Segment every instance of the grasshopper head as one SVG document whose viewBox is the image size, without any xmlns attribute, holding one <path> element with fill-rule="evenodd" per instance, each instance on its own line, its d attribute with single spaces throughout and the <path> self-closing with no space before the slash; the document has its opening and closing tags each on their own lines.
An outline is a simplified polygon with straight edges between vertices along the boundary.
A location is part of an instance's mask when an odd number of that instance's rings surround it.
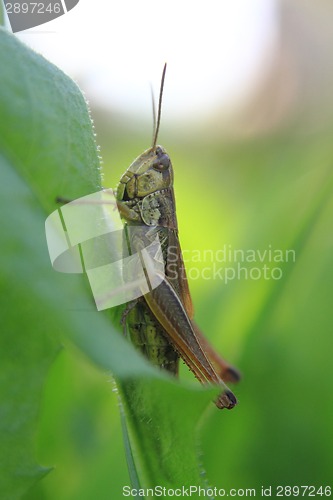
<svg viewBox="0 0 333 500">
<path fill-rule="evenodd" d="M 117 188 L 117 200 L 122 201 L 128 201 L 139 198 L 143 198 L 149 194 L 153 193 L 160 190 L 172 187 L 173 183 L 173 172 L 170 158 L 166 151 L 163 147 L 158 145 L 145 151 L 137 158 L 134 161 L 122 176 Z"/>
</svg>

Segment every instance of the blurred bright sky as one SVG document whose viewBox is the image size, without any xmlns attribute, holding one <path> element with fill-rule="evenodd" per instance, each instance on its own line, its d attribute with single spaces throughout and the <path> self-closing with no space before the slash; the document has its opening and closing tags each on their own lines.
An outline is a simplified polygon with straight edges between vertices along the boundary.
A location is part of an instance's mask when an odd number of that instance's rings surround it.
<svg viewBox="0 0 333 500">
<path fill-rule="evenodd" d="M 224 1 L 208 0 L 204 2 L 174 0 L 164 1 L 142 0 L 138 1 L 80 0 L 79 4 L 67 14 L 49 23 L 18 34 L 19 38 L 56 64 L 77 81 L 86 93 L 88 100 L 96 102 L 102 106 L 151 116 L 150 82 L 157 96 L 162 68 L 166 60 L 168 65 L 164 98 L 164 119 L 186 117 L 188 121 L 193 116 L 209 114 L 216 106 L 224 106 L 227 110 L 249 93 L 264 70 L 268 55 L 277 42 L 278 34 L 277 0 L 242 0 Z"/>
</svg>

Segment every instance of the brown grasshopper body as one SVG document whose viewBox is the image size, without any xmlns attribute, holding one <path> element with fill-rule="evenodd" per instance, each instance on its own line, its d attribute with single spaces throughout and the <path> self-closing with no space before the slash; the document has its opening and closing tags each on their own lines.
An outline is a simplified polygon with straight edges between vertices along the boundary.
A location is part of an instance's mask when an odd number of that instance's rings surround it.
<svg viewBox="0 0 333 500">
<path fill-rule="evenodd" d="M 203 384 L 211 383 L 224 385 L 225 382 L 236 382 L 239 378 L 237 371 L 222 360 L 209 344 L 193 321 L 193 308 L 179 241 L 173 185 L 173 170 L 169 155 L 162 146 L 153 146 L 138 157 L 121 177 L 116 194 L 118 207 L 124 222 L 127 249 L 130 254 L 138 253 L 158 236 L 162 250 L 165 270 L 165 278 L 159 286 L 135 301 L 126 311 L 126 324 L 133 343 L 155 364 L 177 375 L 179 356 L 183 359 L 199 381 Z M 215 404 L 220 408 L 233 408 L 237 401 L 232 392 L 225 385 Z"/>
<path fill-rule="evenodd" d="M 132 341 L 148 358 L 154 364 L 177 376 L 179 363 L 181 357 L 202 384 L 219 384 L 223 390 L 215 402 L 218 408 L 233 408 L 238 401 L 224 383 L 229 382 L 236 382 L 240 379 L 238 372 L 221 358 L 214 350 L 193 321 L 193 306 L 190 293 L 179 240 L 173 184 L 173 169 L 169 155 L 162 146 L 156 145 L 160 121 L 163 88 L 166 66 L 163 71 L 158 112 L 152 147 L 141 154 L 130 166 L 122 176 L 116 191 L 116 202 L 124 224 L 124 253 L 127 257 L 139 254 L 144 274 L 150 276 L 143 257 L 143 251 L 158 240 L 158 251 L 156 256 L 164 271 L 159 285 L 154 288 L 147 278 L 148 291 L 132 295 L 138 298 L 128 304 L 123 315 L 123 321 Z M 137 278 L 131 275 L 129 280 L 125 281 L 132 284 Z M 67 203 L 70 201 L 59 197 L 58 202 Z M 136 268 L 139 262 L 135 260 Z M 130 269 L 135 274 L 136 270 Z"/>
</svg>

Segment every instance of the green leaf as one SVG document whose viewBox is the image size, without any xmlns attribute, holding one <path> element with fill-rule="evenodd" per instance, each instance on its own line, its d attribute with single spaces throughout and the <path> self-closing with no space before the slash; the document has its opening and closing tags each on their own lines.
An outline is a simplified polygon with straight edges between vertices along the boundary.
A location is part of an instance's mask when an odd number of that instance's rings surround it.
<svg viewBox="0 0 333 500">
<path fill-rule="evenodd" d="M 60 192 L 68 179 L 68 169 L 77 173 L 77 195 L 98 186 L 98 161 L 87 110 L 79 89 L 56 68 L 18 42 L 14 37 L 2 29 L 0 35 L 2 78 L 0 101 L 0 142 L 2 231 L 5 237 L 1 253 L 1 354 L 0 391 L 1 409 L 0 429 L 1 433 L 0 463 L 1 471 L 0 488 L 1 498 L 19 498 L 37 479 L 45 474 L 47 470 L 37 465 L 34 456 L 34 445 L 40 396 L 47 371 L 60 347 L 59 334 L 64 328 L 58 318 L 64 313 L 57 309 L 59 290 L 53 289 L 53 278 L 59 278 L 52 271 L 48 260 L 44 232 L 45 213 L 40 206 L 54 206 L 55 193 Z M 83 176 L 83 168 L 87 160 L 96 168 L 87 167 Z M 73 195 L 73 189 L 67 189 Z"/>
<path fill-rule="evenodd" d="M 0 498 L 20 498 L 48 469 L 37 465 L 34 446 L 40 400 L 47 372 L 66 337 L 73 339 L 89 357 L 103 368 L 112 371 L 119 381 L 135 449 L 135 460 L 142 485 L 205 484 L 198 463 L 196 442 L 193 436 L 201 412 L 216 394 L 216 390 L 204 391 L 197 387 L 182 387 L 153 368 L 134 350 L 112 326 L 110 318 L 116 311 L 97 313 L 84 277 L 57 273 L 53 271 L 49 260 L 44 231 L 44 222 L 47 215 L 58 207 L 55 202 L 57 195 L 72 199 L 100 190 L 99 160 L 91 122 L 85 101 L 78 87 L 57 68 L 19 42 L 15 37 L 0 29 L 0 67 L 4 69 L 0 93 L 0 142 L 2 231 L 5 236 L 1 256 L 1 352 L 0 377 L 1 386 L 0 455 Z"/>
<path fill-rule="evenodd" d="M 1 197 L 4 213 L 2 229 L 6 237 L 1 254 L 1 308 L 2 314 L 1 321 L 0 354 L 1 358 L 0 385 L 1 416 L 0 421 L 1 446 L 0 451 L 0 490 L 2 498 L 19 498 L 25 490 L 48 471 L 37 465 L 33 457 L 33 443 L 38 413 L 38 408 L 44 377 L 59 348 L 53 327 L 48 326 L 55 316 L 51 308 L 45 309 L 43 284 L 40 279 L 39 272 L 40 267 L 36 257 L 40 253 L 35 245 L 41 243 L 33 239 L 36 235 L 31 224 L 38 220 L 42 225 L 43 219 L 37 209 L 31 205 L 31 195 L 4 157 L 0 155 L 1 179 Z M 32 229 L 26 240 L 21 239 L 27 226 Z M 23 202 L 26 209 L 24 218 L 18 208 Z M 30 266 L 25 266 L 24 262 L 28 262 Z"/>
</svg>

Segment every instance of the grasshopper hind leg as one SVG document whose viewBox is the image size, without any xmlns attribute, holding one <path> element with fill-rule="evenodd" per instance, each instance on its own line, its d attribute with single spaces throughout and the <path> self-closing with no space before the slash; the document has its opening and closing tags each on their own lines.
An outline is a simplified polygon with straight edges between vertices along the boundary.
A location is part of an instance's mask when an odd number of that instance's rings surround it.
<svg viewBox="0 0 333 500">
<path fill-rule="evenodd" d="M 139 299 L 128 304 L 123 314 L 124 325 L 129 335 L 131 341 L 142 354 L 149 359 L 151 363 L 167 371 L 175 376 L 178 376 L 179 356 L 169 342 L 162 327 L 155 319 L 143 300 Z"/>
</svg>

